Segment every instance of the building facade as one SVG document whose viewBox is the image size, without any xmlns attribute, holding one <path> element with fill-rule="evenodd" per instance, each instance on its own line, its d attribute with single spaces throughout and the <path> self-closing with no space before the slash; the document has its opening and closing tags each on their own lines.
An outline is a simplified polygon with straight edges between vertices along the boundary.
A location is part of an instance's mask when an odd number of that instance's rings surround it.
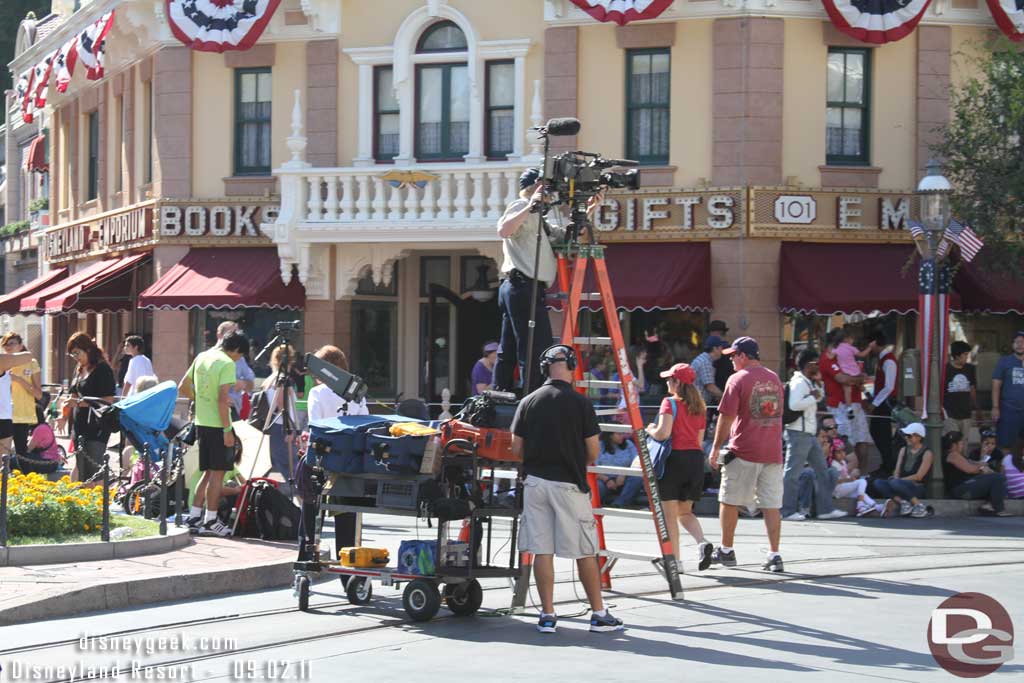
<svg viewBox="0 0 1024 683">
<path fill-rule="evenodd" d="M 819 3 L 806 0 L 731 2 L 677 0 L 656 19 L 621 26 L 598 23 L 568 0 L 390 0 L 385 4 L 345 0 L 284 0 L 253 47 L 221 54 L 190 50 L 172 35 L 160 2 L 94 0 L 76 11 L 71 0 L 53 3 L 60 25 L 10 65 L 15 75 L 113 8 L 104 75 L 98 82 L 76 75 L 65 93 L 51 92 L 48 104 L 52 221 L 41 270 L 66 266 L 69 278 L 92 262 L 149 255 L 110 271 L 128 292 L 116 309 L 90 309 L 87 295 L 66 306 L 44 305 L 51 356 L 71 329 L 93 330 L 110 352 L 128 330 L 147 333 L 159 375 L 175 378 L 221 319 L 237 318 L 263 342 L 273 319 L 303 317 L 302 348 L 338 343 L 378 397 L 464 395 L 481 344 L 499 335 L 494 295 L 501 250 L 495 226 L 524 168 L 541 164 L 543 147 L 529 129 L 553 117 L 577 117 L 583 124 L 578 136 L 551 138 L 553 153 L 578 149 L 641 162 L 641 189 L 610 192 L 596 219 L 598 238 L 606 244 L 624 330 L 632 343 L 664 342 L 658 363 L 699 353 L 710 318 L 726 320 L 732 336 L 756 336 L 768 365 L 782 369 L 793 351 L 838 323 L 882 326 L 900 348 L 915 346 L 916 286 L 908 224 L 917 214 L 913 191 L 950 109 L 949 89 L 971 76 L 970 56 L 996 27 L 981 0 L 934 1 L 918 27 L 903 39 L 883 45 L 863 44 L 836 29 Z M 992 285 L 966 267 L 953 325 L 984 354 L 1003 350 L 1024 309 L 1005 297 L 993 306 Z M 265 264 L 245 248 L 274 252 L 277 278 L 246 288 L 215 277 L 221 270 L 240 282 L 247 276 L 225 260 Z M 123 288 L 86 275 L 87 289 Z M 208 298 L 196 293 L 199 282 L 216 290 Z"/>
</svg>

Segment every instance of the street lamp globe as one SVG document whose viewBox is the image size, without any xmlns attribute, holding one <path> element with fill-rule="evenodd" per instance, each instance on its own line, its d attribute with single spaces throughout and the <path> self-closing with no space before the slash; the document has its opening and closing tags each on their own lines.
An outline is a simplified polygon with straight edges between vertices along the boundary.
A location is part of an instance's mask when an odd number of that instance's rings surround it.
<svg viewBox="0 0 1024 683">
<path fill-rule="evenodd" d="M 938 163 L 933 160 L 928 165 L 927 174 L 919 183 L 917 190 L 920 200 L 919 208 L 922 225 L 925 231 L 938 234 L 943 233 L 951 221 L 951 211 L 949 197 L 952 191 L 952 185 L 941 173 L 941 168 Z"/>
</svg>

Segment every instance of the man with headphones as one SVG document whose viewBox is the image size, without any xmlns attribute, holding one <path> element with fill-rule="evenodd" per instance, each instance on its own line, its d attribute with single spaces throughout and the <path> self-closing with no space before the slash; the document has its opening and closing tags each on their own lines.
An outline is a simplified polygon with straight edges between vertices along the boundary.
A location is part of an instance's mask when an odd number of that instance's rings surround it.
<svg viewBox="0 0 1024 683">
<path fill-rule="evenodd" d="M 554 556 L 576 560 L 579 575 L 592 609 L 590 630 L 596 632 L 623 630 L 623 623 L 603 607 L 599 568 L 596 557 L 598 545 L 586 474 L 587 466 L 596 462 L 599 454 L 599 426 L 593 404 L 573 388 L 573 372 L 577 364 L 576 354 L 570 346 L 557 344 L 544 350 L 540 357 L 540 371 L 548 379 L 542 386 L 522 399 L 512 423 L 514 456 L 522 459 L 525 482 L 519 541 L 519 550 L 534 554 L 534 575 L 543 608 L 536 628 L 543 633 L 555 633 L 557 621 L 553 603 L 554 577 Z"/>
<path fill-rule="evenodd" d="M 519 198 L 508 205 L 497 224 L 498 234 L 502 239 L 503 258 L 500 270 L 502 280 L 498 295 L 498 304 L 503 318 L 497 362 L 494 369 L 494 388 L 511 392 L 516 363 L 523 379 L 526 371 L 529 324 L 531 317 L 535 320 L 533 349 L 545 348 L 552 343 L 553 335 L 544 302 L 546 290 L 556 279 L 556 259 L 551 243 L 565 240 L 565 218 L 556 206 L 544 214 L 544 234 L 538 242 L 535 222 L 527 219 L 537 211 L 543 200 L 543 182 L 539 168 L 527 168 L 519 178 Z M 524 395 L 540 386 L 537 354 L 531 362 L 530 387 L 524 387 Z M 589 202 L 588 211 L 592 213 L 604 196 L 599 193 Z M 537 281 L 537 298 L 533 291 L 535 277 Z"/>
</svg>

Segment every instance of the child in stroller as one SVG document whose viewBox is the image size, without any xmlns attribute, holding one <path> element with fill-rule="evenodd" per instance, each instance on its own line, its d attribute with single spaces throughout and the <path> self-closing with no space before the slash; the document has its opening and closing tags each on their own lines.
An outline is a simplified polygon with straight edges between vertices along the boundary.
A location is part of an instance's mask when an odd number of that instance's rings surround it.
<svg viewBox="0 0 1024 683">
<path fill-rule="evenodd" d="M 36 414 L 38 424 L 33 429 L 27 445 L 27 452 L 22 455 L 12 457 L 11 468 L 26 473 L 50 474 L 57 471 L 66 459 L 66 452 L 58 444 L 53 430 L 47 422 L 42 408 L 37 405 Z"/>
</svg>

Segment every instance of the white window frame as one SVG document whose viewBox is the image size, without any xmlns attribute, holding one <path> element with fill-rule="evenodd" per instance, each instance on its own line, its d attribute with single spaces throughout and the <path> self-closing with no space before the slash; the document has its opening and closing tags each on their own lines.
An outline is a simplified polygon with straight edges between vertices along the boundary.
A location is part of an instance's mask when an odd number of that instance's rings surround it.
<svg viewBox="0 0 1024 683">
<path fill-rule="evenodd" d="M 470 106 L 470 140 L 469 153 L 463 157 L 467 163 L 483 163 L 486 159 L 484 147 L 484 71 L 487 60 L 512 59 L 515 65 L 514 127 L 517 132 L 514 138 L 513 152 L 507 161 L 519 161 L 524 155 L 525 133 L 525 58 L 533 42 L 529 39 L 482 41 L 467 18 L 459 11 L 447 5 L 441 5 L 432 13 L 429 7 L 423 7 L 409 14 L 397 31 L 393 46 L 343 49 L 358 67 L 359 74 L 358 149 L 353 166 L 377 166 L 373 153 L 374 117 L 374 66 L 393 66 L 393 80 L 399 107 L 399 152 L 394 161 L 394 166 L 411 166 L 416 164 L 414 147 L 415 93 L 415 68 L 418 64 L 465 62 L 469 65 Z M 416 54 L 416 46 L 423 31 L 433 24 L 448 19 L 463 31 L 467 42 L 467 51 Z"/>
</svg>

